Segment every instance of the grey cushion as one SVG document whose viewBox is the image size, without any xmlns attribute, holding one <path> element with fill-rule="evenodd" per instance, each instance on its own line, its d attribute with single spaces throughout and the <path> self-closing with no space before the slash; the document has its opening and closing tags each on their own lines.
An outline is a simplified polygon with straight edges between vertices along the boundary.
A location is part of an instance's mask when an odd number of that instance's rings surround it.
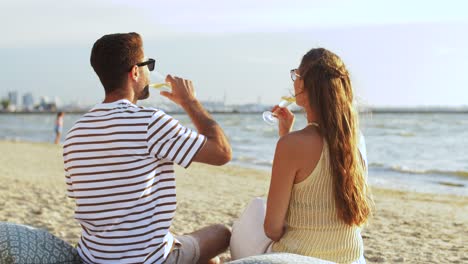
<svg viewBox="0 0 468 264">
<path fill-rule="evenodd" d="M 28 226 L 4 222 L 0 222 L 0 263 L 9 264 L 24 264 L 28 263 L 41 264 L 59 264 L 75 264 L 82 263 L 75 248 L 64 241 L 54 236 L 46 231 Z"/>
<path fill-rule="evenodd" d="M 269 253 L 271 254 L 266 254 L 239 259 L 234 261 L 228 262 L 230 264 L 287 264 L 285 263 L 308 264 L 310 263 L 315 264 L 329 264 L 335 262 L 331 262 L 311 257 L 288 253 Z"/>
</svg>

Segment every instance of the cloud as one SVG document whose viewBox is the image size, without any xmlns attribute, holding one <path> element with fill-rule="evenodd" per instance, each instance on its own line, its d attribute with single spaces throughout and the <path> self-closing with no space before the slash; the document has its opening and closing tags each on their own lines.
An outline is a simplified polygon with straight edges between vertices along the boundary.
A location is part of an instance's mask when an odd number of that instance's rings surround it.
<svg viewBox="0 0 468 264">
<path fill-rule="evenodd" d="M 121 5 L 117 5 L 104 1 L 57 1 L 53 0 L 37 1 L 12 1 L 7 3 L 0 11 L 0 23 L 4 26 L 3 33 L 8 38 L 2 38 L 0 45 L 4 47 L 32 46 L 43 45 L 41 46 L 67 44 L 75 45 L 84 44 L 88 44 L 104 34 L 117 32 L 144 31 L 150 32 L 161 31 L 161 27 L 158 28 L 157 24 L 148 17 L 141 15 L 141 7 L 126 7 Z"/>
<path fill-rule="evenodd" d="M 17 0 L 3 3 L 0 12 L 0 22 L 3 26 L 2 30 L 6 38 L 2 38 L 1 46 L 21 46 L 63 44 L 88 44 L 105 33 L 137 31 L 147 36 L 169 36 L 192 33 L 223 34 L 257 32 L 285 32 L 309 30 L 318 28 L 347 27 L 393 24 L 440 22 L 459 22 L 468 23 L 466 13 L 468 2 L 458 1 L 431 2 L 418 0 L 412 1 L 397 0 L 384 2 L 369 1 L 322 1 L 300 0 L 296 1 L 260 0 L 217 1 L 213 0 L 196 1 L 182 0 L 178 1 L 148 0 L 135 1 L 111 0 L 92 1 L 88 0 L 79 1 L 75 0 L 62 1 L 56 0 Z"/>
</svg>

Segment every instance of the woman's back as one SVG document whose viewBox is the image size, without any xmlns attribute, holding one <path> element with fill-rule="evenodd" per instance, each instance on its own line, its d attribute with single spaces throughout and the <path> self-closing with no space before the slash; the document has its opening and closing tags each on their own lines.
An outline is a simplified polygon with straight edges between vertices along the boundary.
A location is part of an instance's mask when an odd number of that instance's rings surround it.
<svg viewBox="0 0 468 264">
<path fill-rule="evenodd" d="M 363 253 L 363 244 L 359 228 L 355 226 L 350 226 L 344 223 L 337 215 L 333 188 L 331 168 L 331 161 L 329 153 L 328 145 L 323 139 L 323 145 L 318 162 L 314 162 L 314 157 L 311 158 L 311 163 L 316 163 L 312 171 L 307 177 L 303 177 L 293 185 L 287 213 L 285 221 L 286 229 L 284 236 L 272 246 L 273 251 L 280 252 L 287 252 L 316 257 L 327 260 L 343 263 L 352 262 L 358 259 Z M 309 157 L 314 156 L 317 149 L 317 145 L 315 149 L 305 148 L 310 153 Z"/>
<path fill-rule="evenodd" d="M 358 148 L 359 138 L 359 129 L 358 112 L 354 103 L 354 94 L 351 83 L 350 75 L 343 62 L 337 55 L 323 48 L 311 50 L 304 55 L 298 68 L 290 70 L 290 75 L 293 82 L 296 104 L 305 110 L 307 122 L 312 123 L 301 131 L 291 132 L 294 121 L 294 114 L 284 107 L 277 113 L 279 138 L 274 157 L 264 225 L 265 234 L 274 241 L 273 250 L 301 254 L 338 262 L 348 263 L 363 259 L 363 245 L 359 227 L 365 224 L 371 212 L 371 200 L 365 177 L 365 165 Z"/>
</svg>

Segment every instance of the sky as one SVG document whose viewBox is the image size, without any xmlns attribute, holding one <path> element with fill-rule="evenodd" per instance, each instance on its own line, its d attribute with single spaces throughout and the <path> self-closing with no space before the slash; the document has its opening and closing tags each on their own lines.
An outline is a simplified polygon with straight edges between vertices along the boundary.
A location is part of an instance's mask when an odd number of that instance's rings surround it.
<svg viewBox="0 0 468 264">
<path fill-rule="evenodd" d="M 137 1 L 108 0 L 94 1 L 19 0 L 3 1 L 0 11 L 0 25 L 3 36 L 0 40 L 0 97 L 5 97 L 9 91 L 17 91 L 21 95 L 30 91 L 37 99 L 41 96 L 58 97 L 61 103 L 78 102 L 88 104 L 100 102 L 104 96 L 104 91 L 89 62 L 91 48 L 95 41 L 105 34 L 121 32 L 138 32 L 143 36 L 145 55 L 156 59 L 156 69 L 163 74 L 171 74 L 190 79 L 194 82 L 198 98 L 202 100 L 224 100 L 229 104 L 255 103 L 274 104 L 293 87 L 288 71 L 298 66 L 303 55 L 312 48 L 323 47 L 335 52 L 343 59 L 349 70 L 358 102 L 365 105 L 402 107 L 409 106 L 467 106 L 468 100 L 468 1 L 321 1 L 311 0 L 291 1 L 261 0 L 217 1 L 211 0 Z M 151 99 L 157 102 L 161 98 L 157 92 L 152 92 Z"/>
</svg>

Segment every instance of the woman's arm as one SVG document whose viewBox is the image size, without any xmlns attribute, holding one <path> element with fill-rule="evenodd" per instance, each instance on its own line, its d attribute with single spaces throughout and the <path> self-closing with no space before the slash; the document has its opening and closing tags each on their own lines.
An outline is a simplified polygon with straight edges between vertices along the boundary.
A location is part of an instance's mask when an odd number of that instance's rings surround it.
<svg viewBox="0 0 468 264">
<path fill-rule="evenodd" d="M 290 134 L 285 136 L 281 137 L 277 144 L 273 163 L 271 180 L 267 203 L 266 218 L 265 216 L 264 226 L 265 234 L 274 241 L 280 240 L 284 233 L 284 224 L 295 176 L 297 169 L 295 160 L 297 160 L 297 154 L 294 150 L 294 139 Z"/>
</svg>

